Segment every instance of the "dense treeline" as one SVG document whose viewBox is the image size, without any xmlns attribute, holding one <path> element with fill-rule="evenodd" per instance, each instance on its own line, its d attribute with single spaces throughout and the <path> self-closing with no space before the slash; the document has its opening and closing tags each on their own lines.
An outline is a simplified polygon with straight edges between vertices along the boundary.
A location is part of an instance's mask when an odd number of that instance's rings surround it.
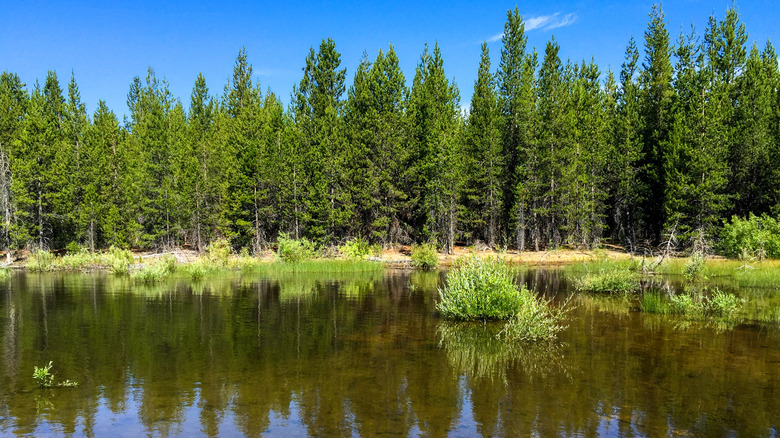
<svg viewBox="0 0 780 438">
<path fill-rule="evenodd" d="M 381 244 L 435 241 L 446 251 L 457 241 L 535 250 L 563 245 L 592 248 L 607 238 L 632 250 L 676 237 L 684 246 L 708 244 L 726 216 L 777 213 L 780 202 L 780 73 L 773 45 L 747 47 L 747 33 L 736 9 L 729 9 L 722 20 L 712 16 L 702 36 L 692 31 L 672 41 L 661 7 L 652 8 L 642 51 L 632 37 L 619 73 L 601 71 L 594 61 L 571 62 L 560 59 L 558 42 L 550 40 L 542 53 L 528 48 L 523 21 L 516 8 L 507 14 L 498 68 L 491 66 L 488 45 L 484 44 L 469 112 L 462 113 L 458 88 L 446 75 L 439 45 L 424 48 L 409 88 L 392 45 L 371 59 L 365 54 L 348 89 L 336 44 L 329 38 L 310 50 L 287 111 L 274 93 L 262 91 L 242 48 L 222 95 L 212 94 L 202 74 L 195 80 L 188 111 L 150 68 L 145 78 L 133 78 L 127 100 L 130 115 L 121 122 L 102 100 L 94 114 L 87 114 L 74 77 L 64 91 L 54 71 L 29 91 L 16 73 L 3 72 L 0 79 L 0 235 L 4 248 L 61 248 L 73 242 L 93 250 L 113 245 L 138 248 L 192 246 L 200 250 L 217 237 L 227 237 L 235 247 L 261 250 L 283 232 L 329 245 L 357 235 Z"/>
</svg>

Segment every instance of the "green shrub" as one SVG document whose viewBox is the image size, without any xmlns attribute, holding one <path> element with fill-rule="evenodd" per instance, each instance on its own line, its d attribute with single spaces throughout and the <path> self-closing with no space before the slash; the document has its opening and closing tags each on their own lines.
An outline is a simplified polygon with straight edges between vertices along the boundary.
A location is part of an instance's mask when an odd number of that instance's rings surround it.
<svg viewBox="0 0 780 438">
<path fill-rule="evenodd" d="M 215 268 L 211 265 L 204 261 L 200 260 L 195 262 L 187 264 L 182 267 L 183 272 L 187 275 L 193 280 L 199 280 L 203 278 L 215 269 Z"/>
<path fill-rule="evenodd" d="M 549 301 L 542 300 L 534 296 L 530 296 L 520 308 L 518 312 L 511 317 L 501 333 L 505 339 L 530 342 L 547 341 L 551 341 L 555 339 L 560 331 L 566 328 L 562 323 L 564 316 L 567 311 L 566 304 L 560 307 L 551 306 Z"/>
<path fill-rule="evenodd" d="M 66 245 L 66 252 L 69 254 L 77 254 L 83 251 L 81 247 L 77 242 L 73 241 L 72 241 Z"/>
<path fill-rule="evenodd" d="M 229 242 L 226 239 L 222 238 L 211 242 L 206 249 L 205 259 L 210 263 L 222 267 L 226 267 L 230 264 L 232 252 Z"/>
<path fill-rule="evenodd" d="M 56 257 L 53 262 L 53 269 L 81 269 L 86 267 L 95 266 L 100 264 L 100 258 L 93 253 L 91 253 L 85 249 L 79 249 L 79 252 L 71 252 L 57 259 Z"/>
<path fill-rule="evenodd" d="M 504 262 L 493 259 L 484 259 L 473 257 L 465 260 L 448 273 L 446 283 L 443 289 L 439 289 L 440 298 L 437 307 L 445 318 L 460 320 L 505 320 L 515 315 L 524 304 L 532 295 L 526 288 L 518 288 L 515 277 L 512 272 Z"/>
<path fill-rule="evenodd" d="M 728 320 L 735 320 L 745 301 L 739 298 L 735 295 L 726 293 L 716 289 L 709 301 L 708 304 L 707 312 L 712 316 Z"/>
<path fill-rule="evenodd" d="M 55 256 L 51 252 L 44 250 L 36 250 L 30 254 L 26 266 L 31 271 L 36 272 L 44 272 L 53 270 L 55 267 Z"/>
<path fill-rule="evenodd" d="M 725 222 L 720 232 L 720 252 L 724 255 L 731 258 L 738 258 L 745 251 L 755 257 L 780 258 L 780 221 L 766 214 L 759 217 L 751 214 L 745 219 L 733 216 L 730 222 Z"/>
<path fill-rule="evenodd" d="M 11 276 L 11 270 L 10 268 L 4 267 L 5 268 L 0 268 L 0 280 L 6 280 L 10 278 Z"/>
<path fill-rule="evenodd" d="M 298 240 L 290 238 L 286 233 L 280 233 L 277 239 L 277 255 L 283 262 L 290 263 L 297 263 L 314 258 L 316 251 L 315 246 L 312 242 L 305 238 Z"/>
<path fill-rule="evenodd" d="M 164 254 L 157 262 L 157 264 L 161 265 L 161 269 L 163 269 L 167 274 L 171 274 L 175 272 L 177 265 L 177 261 L 176 257 L 171 254 Z"/>
<path fill-rule="evenodd" d="M 683 275 L 687 280 L 691 281 L 699 279 L 702 277 L 705 266 L 705 260 L 704 256 L 701 252 L 697 251 L 692 253 L 688 261 L 683 268 Z"/>
<path fill-rule="evenodd" d="M 411 246 L 411 258 L 413 266 L 425 270 L 431 270 L 438 267 L 439 261 L 437 247 L 432 243 L 428 243 L 424 244 Z"/>
<path fill-rule="evenodd" d="M 131 278 L 135 283 L 149 284 L 161 281 L 169 276 L 175 269 L 175 258 L 172 263 L 168 260 L 163 259 L 156 263 L 145 267 L 131 274 Z"/>
<path fill-rule="evenodd" d="M 606 269 L 593 273 L 589 273 L 582 277 L 576 279 L 574 285 L 577 290 L 598 293 L 631 293 L 639 291 L 641 286 L 639 273 L 628 269 Z"/>
<path fill-rule="evenodd" d="M 103 261 L 105 265 L 107 265 L 112 273 L 118 275 L 124 275 L 128 273 L 129 269 L 133 262 L 133 254 L 128 250 L 118 248 L 112 245 L 107 252 L 103 254 Z"/>
<path fill-rule="evenodd" d="M 371 254 L 376 253 L 376 248 L 368 243 L 369 242 L 361 237 L 357 237 L 348 241 L 339 247 L 339 252 L 348 259 L 357 260 L 363 259 Z"/>
</svg>

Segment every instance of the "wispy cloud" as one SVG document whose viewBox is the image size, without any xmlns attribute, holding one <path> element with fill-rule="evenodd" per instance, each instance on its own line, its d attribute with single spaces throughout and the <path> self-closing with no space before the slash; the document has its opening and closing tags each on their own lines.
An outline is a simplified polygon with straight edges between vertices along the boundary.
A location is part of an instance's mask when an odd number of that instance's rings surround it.
<svg viewBox="0 0 780 438">
<path fill-rule="evenodd" d="M 562 17 L 559 17 L 559 13 L 553 14 L 553 18 L 550 23 L 550 24 L 545 27 L 545 30 L 554 29 L 567 26 L 572 24 L 576 22 L 578 18 L 576 13 L 571 13 L 567 14 Z"/>
<path fill-rule="evenodd" d="M 503 31 L 502 33 L 497 34 L 487 39 L 487 42 L 493 42 L 498 41 L 502 39 L 504 35 Z"/>
<path fill-rule="evenodd" d="M 568 26 L 574 23 L 578 20 L 578 16 L 574 12 L 563 15 L 559 12 L 554 13 L 554 14 L 541 16 L 524 18 L 525 31 L 528 32 L 535 30 L 550 30 Z M 493 42 L 501 40 L 505 34 L 499 33 L 487 39 L 486 42 Z"/>
</svg>

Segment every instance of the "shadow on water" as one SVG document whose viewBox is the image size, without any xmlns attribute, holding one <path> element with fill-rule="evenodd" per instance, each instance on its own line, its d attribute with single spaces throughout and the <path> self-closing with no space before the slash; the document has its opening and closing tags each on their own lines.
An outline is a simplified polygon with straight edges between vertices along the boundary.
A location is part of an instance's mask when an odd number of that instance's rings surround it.
<svg viewBox="0 0 780 438">
<path fill-rule="evenodd" d="M 442 321 L 434 309 L 443 274 L 389 271 L 384 273 L 279 275 L 239 273 L 198 282 L 176 280 L 140 287 L 123 278 L 102 274 L 19 274 L 0 284 L 0 435 L 105 436 L 234 436 L 345 435 L 376 436 L 597 436 L 724 435 L 757 436 L 776 434 L 780 416 L 780 334 L 744 324 L 728 330 L 693 326 L 683 327 L 664 316 L 642 314 L 623 304 L 578 300 L 558 344 L 551 346 L 508 345 L 495 339 L 499 324 L 453 324 Z M 519 270 L 519 280 L 555 301 L 566 299 L 572 286 L 562 271 Z M 52 361 L 57 380 L 78 380 L 77 388 L 38 389 L 31 376 L 33 367 Z"/>
</svg>

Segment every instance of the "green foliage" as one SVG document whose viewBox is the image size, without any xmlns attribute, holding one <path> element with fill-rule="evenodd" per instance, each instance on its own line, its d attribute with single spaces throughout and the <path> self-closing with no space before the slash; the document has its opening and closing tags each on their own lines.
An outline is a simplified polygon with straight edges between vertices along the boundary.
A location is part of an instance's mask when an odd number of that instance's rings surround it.
<svg viewBox="0 0 780 438">
<path fill-rule="evenodd" d="M 33 272 L 45 272 L 53 270 L 55 267 L 55 255 L 49 251 L 43 250 L 36 250 L 31 253 L 26 264 L 27 269 Z"/>
<path fill-rule="evenodd" d="M 169 254 L 167 254 L 162 257 L 151 264 L 143 267 L 137 271 L 131 273 L 130 277 L 135 283 L 148 284 L 159 282 L 167 278 L 176 271 L 176 258 Z"/>
<path fill-rule="evenodd" d="M 66 252 L 69 254 L 77 254 L 83 251 L 81 247 L 77 242 L 73 241 L 71 241 L 66 247 Z"/>
<path fill-rule="evenodd" d="M 385 268 L 382 264 L 378 262 L 359 260 L 318 259 L 312 260 L 303 260 L 296 262 L 284 262 L 286 261 L 257 264 L 252 270 L 254 273 L 267 274 L 277 272 L 282 273 L 289 272 L 304 273 L 309 272 L 313 273 L 368 272 L 380 272 Z"/>
<path fill-rule="evenodd" d="M 127 275 L 130 266 L 133 262 L 133 258 L 132 254 L 129 250 L 121 249 L 112 245 L 109 249 L 103 256 L 104 263 L 108 266 L 110 271 L 114 274 L 119 275 Z"/>
<path fill-rule="evenodd" d="M 780 221 L 766 214 L 757 217 L 751 213 L 745 220 L 734 215 L 730 222 L 726 221 L 721 229 L 719 249 L 726 257 L 737 258 L 741 256 L 745 250 L 752 257 L 765 257 L 775 259 L 780 258 Z"/>
<path fill-rule="evenodd" d="M 11 269 L 6 267 L 7 268 L 0 268 L 0 281 L 6 280 L 10 278 L 12 274 L 12 273 Z"/>
<path fill-rule="evenodd" d="M 232 252 L 229 242 L 225 239 L 218 239 L 211 242 L 207 248 L 204 260 L 206 263 L 222 267 L 226 267 L 230 264 Z"/>
<path fill-rule="evenodd" d="M 82 269 L 93 266 L 99 265 L 101 261 L 99 255 L 87 251 L 83 249 L 79 249 L 79 251 L 67 254 L 61 257 L 55 257 L 53 261 L 53 269 L 64 270 L 73 270 Z"/>
<path fill-rule="evenodd" d="M 554 340 L 558 332 L 565 328 L 561 323 L 565 312 L 565 305 L 557 308 L 537 297 L 525 287 L 518 287 L 515 272 L 504 262 L 497 259 L 487 259 L 472 257 L 458 264 L 447 276 L 447 282 L 443 289 L 439 289 L 439 301 L 436 306 L 445 318 L 457 320 L 508 320 L 499 335 L 507 341 L 537 342 Z"/>
<path fill-rule="evenodd" d="M 358 237 L 348 241 L 339 247 L 339 252 L 348 259 L 357 260 L 363 259 L 370 255 L 381 253 L 381 246 L 377 245 L 370 245 L 365 239 Z"/>
<path fill-rule="evenodd" d="M 744 304 L 745 300 L 731 294 L 716 289 L 710 296 L 697 292 L 672 295 L 667 297 L 658 292 L 649 292 L 643 295 L 640 301 L 642 312 L 662 314 L 679 314 L 691 319 L 710 319 L 731 322 L 736 322 Z"/>
<path fill-rule="evenodd" d="M 41 388 L 48 388 L 53 386 L 53 382 L 54 376 L 50 372 L 53 365 L 52 360 L 48 364 L 42 367 L 34 366 L 33 378 L 36 382 Z"/>
<path fill-rule="evenodd" d="M 484 259 L 473 257 L 462 262 L 448 273 L 445 287 L 439 290 L 440 299 L 437 304 L 437 308 L 445 318 L 460 320 L 505 320 L 515 315 L 526 302 L 533 298 L 530 292 L 524 288 L 518 288 L 515 275 L 503 261 L 492 259 Z"/>
<path fill-rule="evenodd" d="M 584 291 L 598 293 L 631 293 L 639 291 L 641 287 L 640 276 L 638 272 L 627 269 L 606 269 L 593 273 L 589 273 L 575 280 L 575 288 L 579 291 Z"/>
<path fill-rule="evenodd" d="M 690 281 L 696 280 L 701 278 L 703 274 L 705 267 L 705 259 L 703 253 L 699 251 L 694 251 L 696 252 L 692 253 L 688 261 L 684 266 L 683 270 L 683 274 L 686 279 Z"/>
<path fill-rule="evenodd" d="M 528 342 L 552 341 L 556 339 L 558 333 L 566 328 L 562 323 L 564 316 L 568 309 L 565 306 L 557 307 L 552 306 L 551 303 L 534 297 L 533 300 L 528 302 L 520 308 L 518 312 L 510 318 L 501 333 L 504 338 L 508 340 L 514 340 Z"/>
<path fill-rule="evenodd" d="M 289 263 L 298 263 L 309 260 L 315 257 L 316 253 L 316 249 L 314 243 L 305 238 L 297 240 L 290 237 L 285 233 L 280 233 L 277 239 L 277 255 L 282 262 Z"/>
<path fill-rule="evenodd" d="M 438 252 L 435 244 L 431 243 L 425 243 L 427 244 L 412 245 L 411 250 L 411 258 L 413 266 L 424 270 L 432 270 L 438 267 L 439 263 Z"/>
<path fill-rule="evenodd" d="M 78 382 L 67 380 L 55 383 L 54 380 L 54 375 L 50 371 L 53 366 L 53 362 L 51 360 L 48 364 L 42 367 L 34 366 L 33 378 L 39 386 L 41 388 L 64 387 L 74 387 L 78 386 Z"/>
</svg>

